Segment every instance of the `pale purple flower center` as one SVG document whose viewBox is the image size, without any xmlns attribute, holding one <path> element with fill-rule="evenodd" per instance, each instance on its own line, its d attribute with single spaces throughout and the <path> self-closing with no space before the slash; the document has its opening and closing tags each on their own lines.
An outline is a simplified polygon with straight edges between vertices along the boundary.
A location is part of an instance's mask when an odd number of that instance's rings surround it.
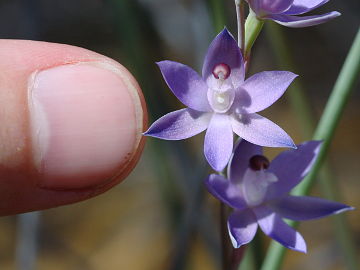
<svg viewBox="0 0 360 270">
<path fill-rule="evenodd" d="M 265 157 L 260 155 L 256 155 L 251 158 L 249 164 L 249 168 L 245 172 L 242 187 L 244 196 L 246 201 L 249 206 L 257 206 L 263 202 L 268 188 L 270 184 L 278 181 L 278 178 L 272 173 L 266 170 L 269 165 L 269 161 Z"/>
<path fill-rule="evenodd" d="M 234 88 L 230 79 L 228 79 L 231 73 L 231 68 L 227 64 L 223 63 L 219 63 L 214 66 L 212 73 L 215 79 L 215 83 L 209 87 L 207 94 L 208 100 L 210 105 L 215 112 L 220 113 L 226 113 L 230 108 L 234 101 L 235 96 L 235 92 Z"/>
</svg>

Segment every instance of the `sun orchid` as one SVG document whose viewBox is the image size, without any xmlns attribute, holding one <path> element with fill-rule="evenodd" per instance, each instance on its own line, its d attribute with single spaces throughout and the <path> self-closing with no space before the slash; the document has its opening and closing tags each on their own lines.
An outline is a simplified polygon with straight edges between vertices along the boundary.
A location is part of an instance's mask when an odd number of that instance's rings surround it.
<svg viewBox="0 0 360 270">
<path fill-rule="evenodd" d="M 311 168 L 317 156 L 321 143 L 317 141 L 311 141 L 298 145 L 298 149 L 285 151 L 278 155 L 271 163 L 263 156 L 262 147 L 241 140 L 235 149 L 228 168 L 228 176 L 229 180 L 219 175 L 211 174 L 205 182 L 210 193 L 235 210 L 228 219 L 228 229 L 233 246 L 237 248 L 250 242 L 254 237 L 259 226 L 264 233 L 286 247 L 297 251 L 306 252 L 306 245 L 302 236 L 282 220 L 284 218 L 299 221 L 315 219 L 353 209 L 343 204 L 314 197 L 288 195 L 289 191 L 302 181 Z"/>
<path fill-rule="evenodd" d="M 304 16 L 293 16 L 296 15 L 300 15 L 308 12 L 318 7 L 323 5 L 330 0 L 247 0 L 251 8 L 256 15 L 260 19 L 269 19 L 288 27 L 306 27 L 324 23 L 342 14 L 338 13 L 340 12 L 335 11 L 320 15 Z"/>
<path fill-rule="evenodd" d="M 225 28 L 212 42 L 205 58 L 202 70 L 202 77 L 189 67 L 180 63 L 169 61 L 164 61 L 157 63 L 168 86 L 179 100 L 188 107 L 167 114 L 154 122 L 145 135 L 168 140 L 179 140 L 188 138 L 198 134 L 207 129 L 204 145 L 204 153 L 207 160 L 214 170 L 220 171 L 224 169 L 230 159 L 233 148 L 233 132 L 245 140 L 262 146 L 277 147 L 295 147 L 291 138 L 277 125 L 256 113 L 268 107 L 281 97 L 287 88 L 297 75 L 286 71 L 267 71 L 258 73 L 245 80 L 244 62 L 239 48 L 235 40 Z"/>
</svg>

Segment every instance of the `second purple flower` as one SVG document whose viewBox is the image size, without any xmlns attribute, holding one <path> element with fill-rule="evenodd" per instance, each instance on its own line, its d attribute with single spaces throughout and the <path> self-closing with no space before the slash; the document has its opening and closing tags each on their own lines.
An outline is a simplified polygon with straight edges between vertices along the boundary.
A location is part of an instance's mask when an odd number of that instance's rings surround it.
<svg viewBox="0 0 360 270">
<path fill-rule="evenodd" d="M 176 96 L 187 108 L 169 113 L 154 122 L 145 135 L 168 140 L 179 140 L 188 138 L 198 134 L 207 129 L 204 146 L 204 153 L 207 160 L 214 170 L 221 171 L 226 167 L 233 150 L 233 131 L 242 138 L 254 144 L 271 147 L 289 147 L 296 148 L 292 140 L 286 132 L 269 120 L 257 114 L 271 105 L 280 98 L 297 75 L 286 71 L 267 71 L 258 73 L 245 80 L 245 72 L 243 59 L 237 43 L 225 28 L 211 43 L 204 61 L 202 72 L 202 77 L 192 69 L 185 65 L 170 61 L 163 61 L 158 63 L 164 78 L 169 87 Z"/>
</svg>

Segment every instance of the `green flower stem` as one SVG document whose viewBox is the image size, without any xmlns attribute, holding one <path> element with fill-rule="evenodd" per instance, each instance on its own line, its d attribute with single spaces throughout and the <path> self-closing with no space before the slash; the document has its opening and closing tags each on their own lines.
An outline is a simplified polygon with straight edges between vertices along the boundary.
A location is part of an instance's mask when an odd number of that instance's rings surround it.
<svg viewBox="0 0 360 270">
<path fill-rule="evenodd" d="M 336 127 L 337 127 L 347 101 L 348 101 L 352 89 L 359 78 L 360 68 L 360 29 L 359 29 L 355 39 L 346 59 L 330 96 L 323 114 L 318 125 L 313 138 L 316 140 L 323 140 L 324 142 L 321 148 L 317 159 L 312 170 L 303 182 L 298 187 L 294 193 L 298 195 L 304 194 L 308 192 L 313 182 L 316 175 L 317 174 L 326 155 L 330 144 L 335 132 Z"/>
<path fill-rule="evenodd" d="M 246 62 L 249 59 L 250 55 L 251 49 L 261 30 L 264 24 L 264 21 L 257 18 L 254 12 L 250 9 L 250 11 L 245 23 L 245 41 L 244 58 Z"/>
<path fill-rule="evenodd" d="M 257 269 L 255 263 L 255 248 L 253 244 L 251 243 L 250 243 L 248 248 L 246 249 L 244 257 L 238 269 L 239 270 L 255 270 Z"/>
<path fill-rule="evenodd" d="M 245 41 L 245 25 L 244 14 L 245 4 L 245 0 L 235 0 L 235 4 L 237 19 L 238 39 L 238 45 L 243 54 L 244 51 Z"/>
<path fill-rule="evenodd" d="M 344 265 L 346 265 L 346 269 L 351 270 L 356 270 L 360 269 L 360 264 L 358 258 L 356 246 L 354 242 L 355 239 L 346 218 L 345 214 L 340 214 L 332 217 L 334 224 L 336 237 L 338 242 L 339 242 L 341 253 L 343 256 Z M 329 165 L 326 162 L 324 167 L 319 173 L 319 177 L 321 188 L 321 190 L 326 197 L 335 201 L 342 201 L 337 184 L 331 172 Z"/>
<path fill-rule="evenodd" d="M 293 192 L 294 195 L 306 195 L 309 191 L 314 181 L 316 176 L 320 169 L 328 150 L 335 131 L 346 103 L 348 101 L 351 91 L 355 84 L 359 76 L 360 70 L 360 28 L 350 50 L 341 71 L 339 75 L 320 121 L 314 135 L 314 140 L 323 140 L 324 142 L 320 150 L 319 155 L 314 165 L 312 170 L 306 178 Z M 261 270 L 273 270 L 280 269 L 285 253 L 285 248 L 278 243 L 272 242 L 270 246 L 262 267 Z M 343 231 L 342 239 L 350 238 L 347 231 Z M 349 269 L 358 269 L 356 259 L 352 263 L 354 268 Z M 339 227 L 344 225 L 344 221 L 337 221 Z M 295 226 L 297 222 L 289 222 L 290 226 Z M 347 252 L 352 253 L 352 247 Z"/>
</svg>

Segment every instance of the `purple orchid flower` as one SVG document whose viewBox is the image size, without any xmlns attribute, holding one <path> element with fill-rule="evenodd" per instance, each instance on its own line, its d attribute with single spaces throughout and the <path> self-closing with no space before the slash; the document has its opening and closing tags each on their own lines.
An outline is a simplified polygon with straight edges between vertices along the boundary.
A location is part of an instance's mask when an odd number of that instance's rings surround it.
<svg viewBox="0 0 360 270">
<path fill-rule="evenodd" d="M 314 197 L 294 196 L 288 194 L 306 175 L 310 170 L 317 156 L 321 145 L 320 141 L 310 141 L 299 145 L 297 150 L 282 151 L 271 163 L 262 155 L 262 148 L 242 140 L 236 147 L 228 168 L 228 174 L 229 180 L 219 175 L 211 174 L 206 181 L 207 188 L 211 194 L 235 210 L 228 219 L 228 229 L 233 246 L 237 248 L 250 242 L 253 238 L 259 225 L 265 234 L 290 249 L 306 253 L 306 245 L 302 236 L 281 219 L 285 218 L 297 221 L 315 219 L 353 209 L 346 205 Z"/>
<path fill-rule="evenodd" d="M 341 15 L 339 12 L 335 11 L 320 15 L 304 16 L 293 16 L 296 15 L 301 15 L 327 3 L 330 0 L 247 0 L 251 8 L 259 19 L 269 19 L 288 27 L 295 27 L 293 28 L 306 27 L 321 24 Z"/>
<path fill-rule="evenodd" d="M 179 140 L 188 138 L 198 134 L 207 129 L 204 146 L 204 153 L 208 162 L 215 170 L 220 171 L 224 169 L 230 159 L 233 148 L 233 132 L 247 141 L 263 146 L 276 147 L 295 147 L 291 138 L 277 125 L 256 113 L 268 107 L 281 97 L 287 88 L 297 75 L 286 71 L 267 71 L 256 74 L 245 80 L 244 64 L 242 56 L 237 43 L 225 28 L 212 42 L 205 58 L 201 77 L 193 70 L 187 66 L 176 62 L 164 61 L 158 63 L 163 76 L 169 87 L 175 95 L 187 108 L 169 113 L 157 120 L 144 135 L 170 140 Z"/>
</svg>

